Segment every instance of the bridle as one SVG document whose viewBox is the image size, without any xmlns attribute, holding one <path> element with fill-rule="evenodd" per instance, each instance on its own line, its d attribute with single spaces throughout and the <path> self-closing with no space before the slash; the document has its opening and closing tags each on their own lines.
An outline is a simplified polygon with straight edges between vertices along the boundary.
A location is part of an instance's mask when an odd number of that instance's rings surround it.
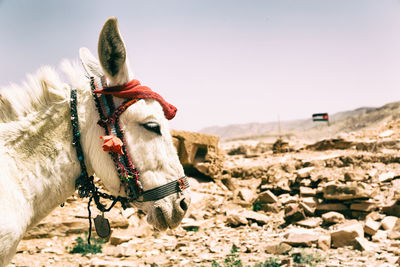
<svg viewBox="0 0 400 267">
<path fill-rule="evenodd" d="M 81 173 L 74 183 L 80 197 L 89 197 L 88 209 L 90 226 L 88 240 L 90 243 L 91 221 L 90 203 L 93 199 L 97 207 L 102 213 L 110 211 L 117 202 L 120 202 L 122 207 L 126 209 L 130 202 L 139 202 L 156 201 L 172 194 L 181 192 L 190 186 L 189 185 L 186 175 L 178 179 L 158 187 L 145 191 L 143 189 L 140 179 L 139 171 L 134 166 L 128 152 L 124 134 L 119 121 L 119 117 L 127 108 L 140 100 L 140 98 L 128 98 L 116 109 L 112 95 L 101 94 L 97 93 L 103 89 L 105 82 L 105 77 L 90 77 L 91 90 L 100 119 L 97 123 L 104 129 L 106 136 L 113 136 L 118 138 L 122 143 L 122 150 L 120 153 L 108 151 L 115 165 L 121 184 L 125 191 L 127 197 L 115 196 L 100 192 L 94 183 L 94 177 L 88 175 L 81 143 L 80 138 L 79 125 L 77 107 L 77 92 L 75 88 L 71 89 L 71 120 L 73 135 L 73 146 L 75 146 L 81 169 Z M 100 202 L 101 198 L 112 200 L 112 204 L 108 208 Z"/>
</svg>

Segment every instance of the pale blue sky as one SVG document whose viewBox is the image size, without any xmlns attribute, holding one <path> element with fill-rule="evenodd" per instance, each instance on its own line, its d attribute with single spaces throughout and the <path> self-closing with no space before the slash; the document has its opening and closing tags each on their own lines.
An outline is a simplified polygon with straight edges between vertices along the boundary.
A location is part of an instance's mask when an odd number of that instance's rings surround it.
<svg viewBox="0 0 400 267">
<path fill-rule="evenodd" d="M 0 0 L 0 85 L 6 85 L 10 82 L 21 82 L 27 73 L 35 72 L 40 66 L 46 64 L 57 67 L 63 58 L 78 59 L 78 48 L 86 46 L 96 53 L 98 33 L 107 17 L 116 16 L 119 20 L 121 31 L 127 44 L 130 61 L 136 77 L 179 108 L 177 117 L 171 122 L 173 129 L 196 130 L 208 126 L 238 123 L 275 121 L 279 112 L 281 120 L 308 118 L 315 112 L 335 112 L 365 106 L 379 106 L 389 102 L 400 101 L 400 2 L 396 0 L 270 0 L 233 0 L 113 1 Z"/>
</svg>

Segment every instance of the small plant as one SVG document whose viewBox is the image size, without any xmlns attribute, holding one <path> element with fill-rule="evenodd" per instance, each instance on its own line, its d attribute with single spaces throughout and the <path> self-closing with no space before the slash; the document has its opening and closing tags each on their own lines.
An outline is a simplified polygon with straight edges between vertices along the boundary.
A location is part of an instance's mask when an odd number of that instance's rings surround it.
<svg viewBox="0 0 400 267">
<path fill-rule="evenodd" d="M 271 258 L 269 258 L 263 263 L 257 263 L 253 266 L 256 267 L 278 267 L 282 265 L 279 263 L 279 259 L 270 257 Z"/>
<path fill-rule="evenodd" d="M 198 232 L 199 231 L 199 227 L 197 226 L 189 226 L 191 227 L 186 227 L 185 230 L 188 231 Z"/>
<path fill-rule="evenodd" d="M 301 253 L 297 253 L 292 255 L 294 263 L 303 264 L 305 264 L 311 266 L 316 266 L 317 263 L 323 260 L 323 258 L 321 254 L 317 253 L 315 255 L 311 254 L 307 254 L 303 252 Z"/>
<path fill-rule="evenodd" d="M 69 250 L 69 253 L 74 254 L 74 253 L 78 253 L 83 255 L 90 254 L 94 254 L 101 253 L 102 251 L 102 246 L 105 242 L 103 240 L 99 239 L 91 238 L 92 244 L 88 244 L 82 237 L 78 237 L 75 239 L 75 243 L 74 247 Z"/>
<path fill-rule="evenodd" d="M 212 267 L 243 267 L 243 265 L 240 259 L 240 256 L 236 253 L 238 252 L 238 248 L 234 245 L 233 244 L 231 251 L 231 253 L 227 255 L 222 266 L 215 261 L 212 262 Z"/>
<path fill-rule="evenodd" d="M 262 203 L 258 201 L 257 201 L 255 202 L 254 202 L 252 207 L 254 212 L 255 210 L 256 212 L 261 210 L 262 208 Z"/>
</svg>

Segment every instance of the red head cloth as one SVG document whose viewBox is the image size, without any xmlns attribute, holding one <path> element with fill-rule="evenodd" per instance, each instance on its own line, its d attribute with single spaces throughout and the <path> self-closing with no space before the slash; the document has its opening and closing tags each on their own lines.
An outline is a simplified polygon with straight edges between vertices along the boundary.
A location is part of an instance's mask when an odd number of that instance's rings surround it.
<svg viewBox="0 0 400 267">
<path fill-rule="evenodd" d="M 138 80 L 134 79 L 123 85 L 117 86 L 104 87 L 102 90 L 95 90 L 94 93 L 96 93 L 108 95 L 112 95 L 116 97 L 125 98 L 149 99 L 153 99 L 158 101 L 162 107 L 164 112 L 165 117 L 169 120 L 173 119 L 176 116 L 177 108 L 164 100 L 160 95 L 153 91 L 147 86 L 142 86 Z"/>
</svg>

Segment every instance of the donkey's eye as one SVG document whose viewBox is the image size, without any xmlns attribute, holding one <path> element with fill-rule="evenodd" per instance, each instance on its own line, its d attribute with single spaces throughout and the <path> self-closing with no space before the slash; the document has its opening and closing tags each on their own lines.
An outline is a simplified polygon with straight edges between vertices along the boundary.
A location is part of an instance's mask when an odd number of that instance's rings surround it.
<svg viewBox="0 0 400 267">
<path fill-rule="evenodd" d="M 161 132 L 159 124 L 155 122 L 146 122 L 148 123 L 139 124 L 147 130 L 155 133 L 159 135 L 162 135 Z"/>
</svg>

